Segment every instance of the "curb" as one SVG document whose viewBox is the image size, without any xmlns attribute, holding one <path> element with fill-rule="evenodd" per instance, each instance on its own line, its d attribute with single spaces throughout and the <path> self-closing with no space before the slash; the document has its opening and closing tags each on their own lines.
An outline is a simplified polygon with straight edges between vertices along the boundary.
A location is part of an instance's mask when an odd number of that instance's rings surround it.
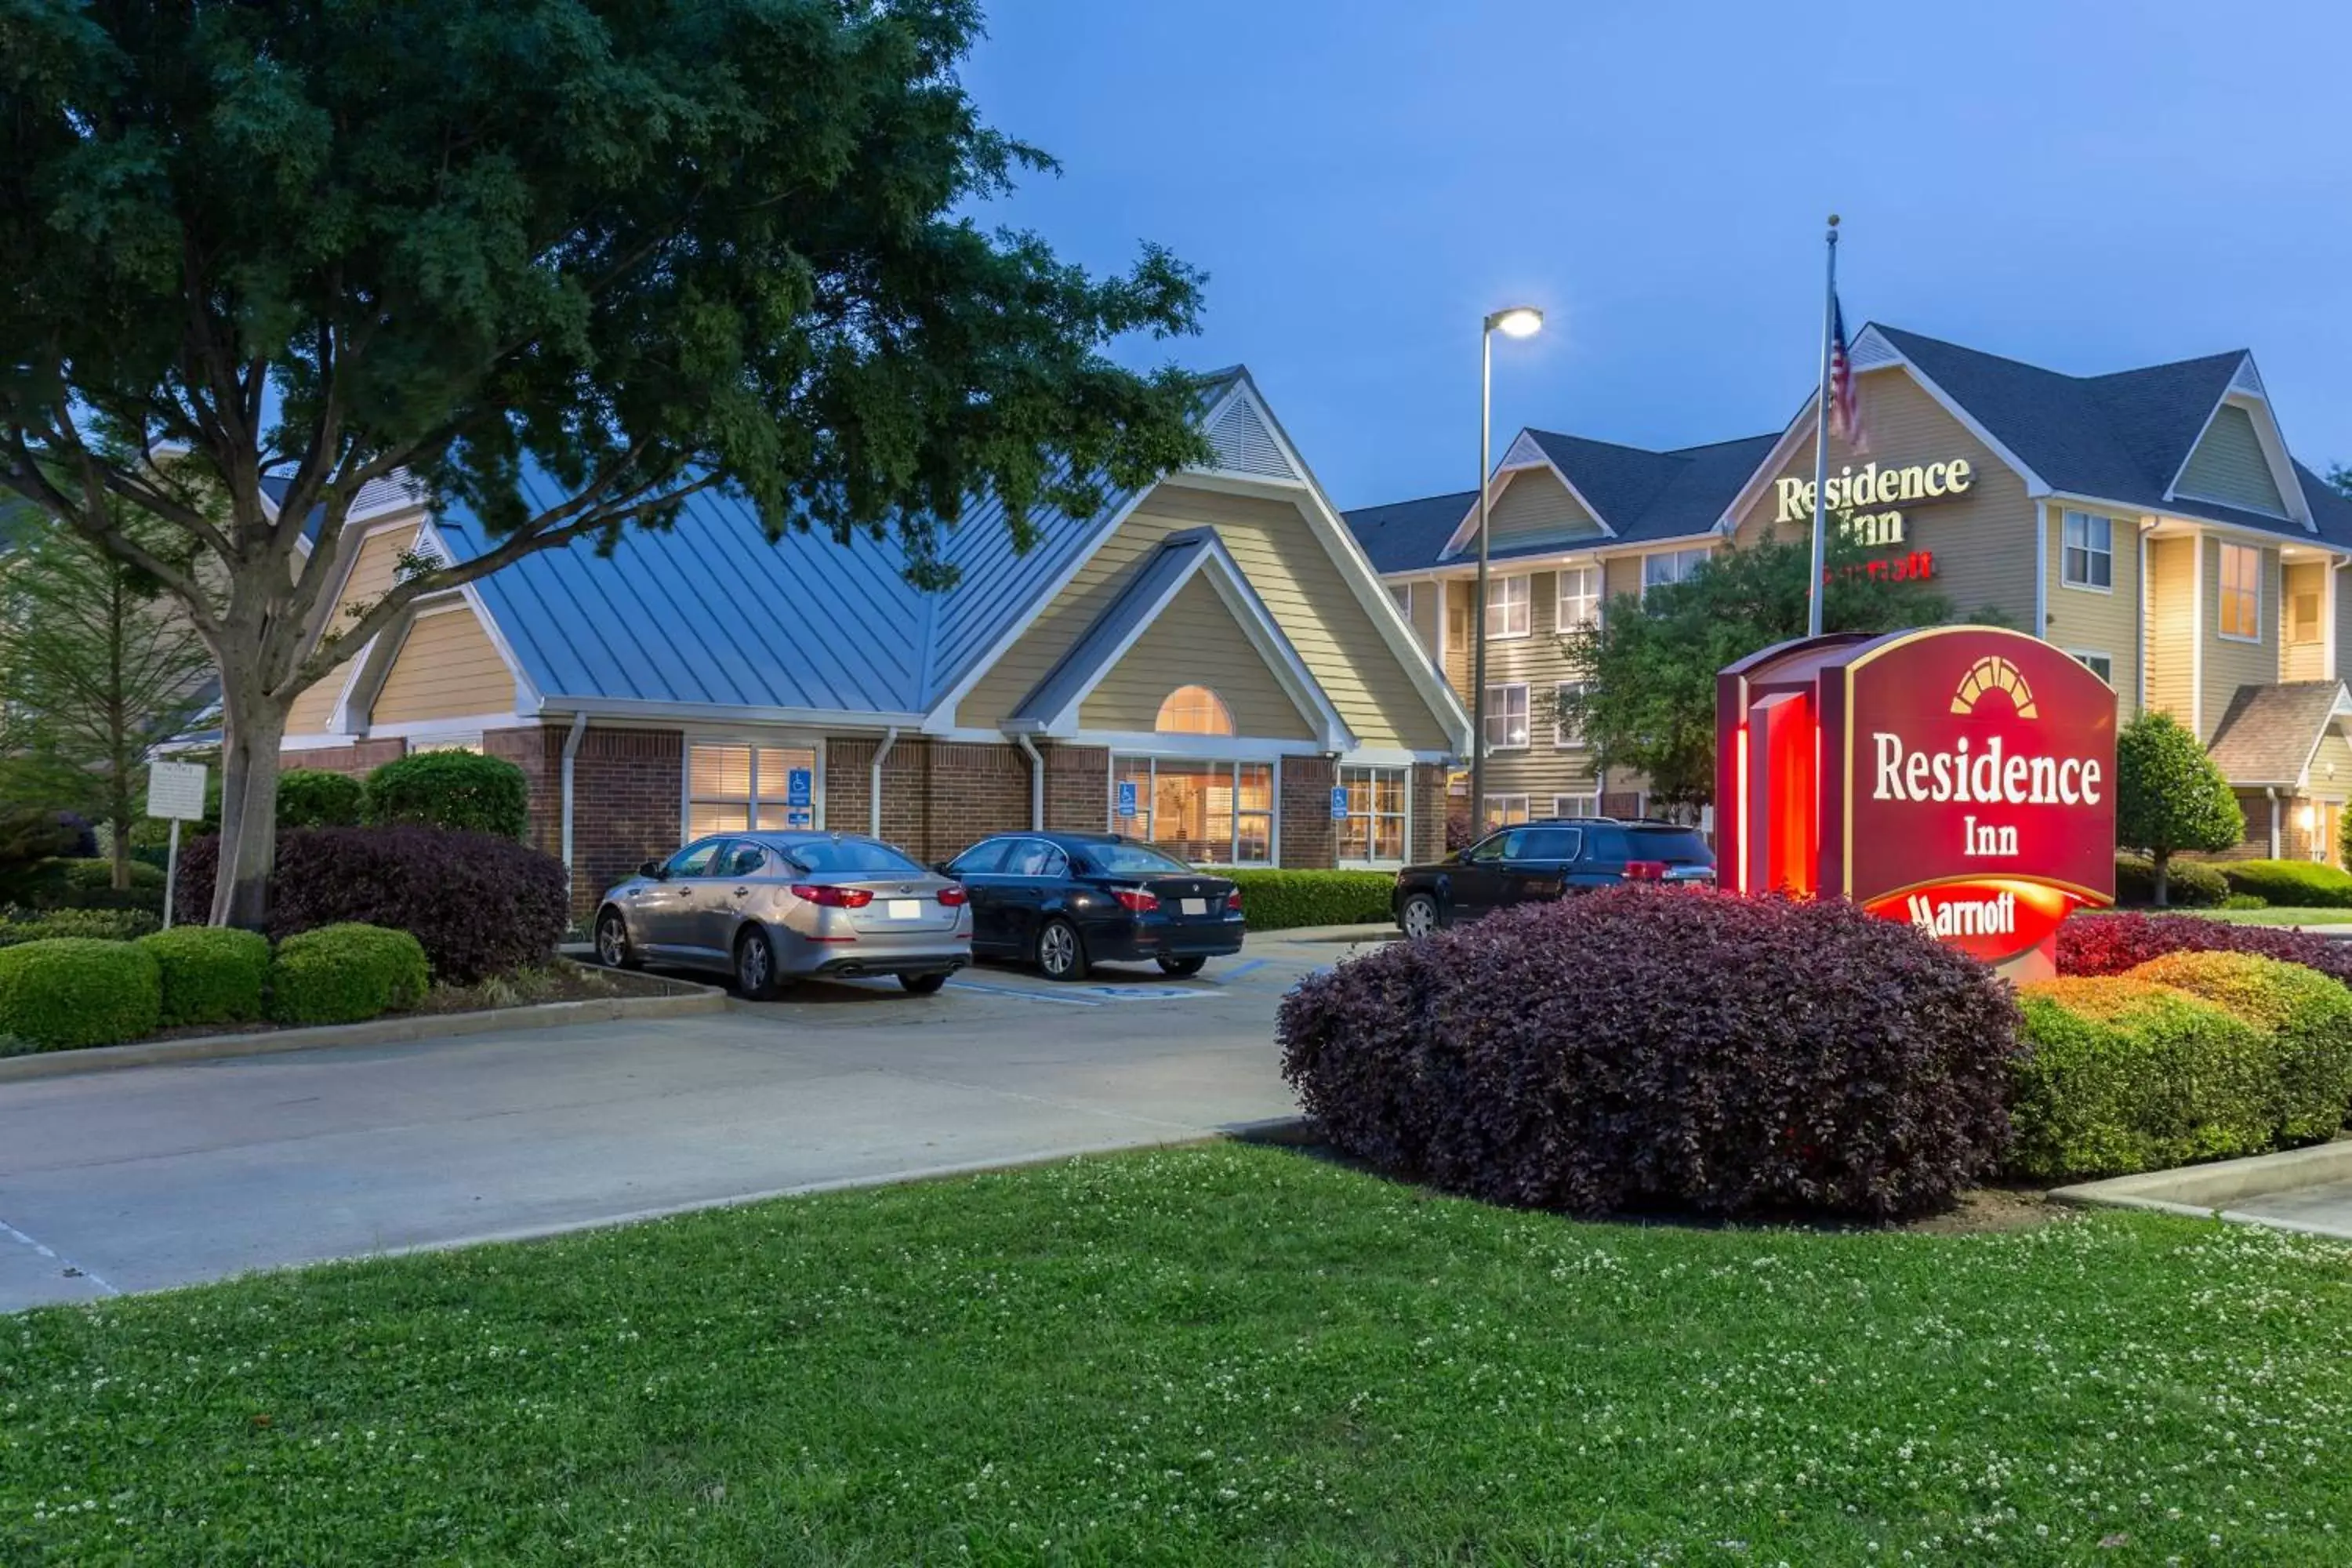
<svg viewBox="0 0 2352 1568">
<path fill-rule="evenodd" d="M 659 1019 L 723 1012 L 728 999 L 723 990 L 698 985 L 689 994 L 661 996 L 597 998 L 467 1012 L 386 1017 L 356 1024 L 293 1028 L 33 1053 L 0 1058 L 0 1084 L 104 1071 L 310 1050 L 402 1044 L 515 1029 L 541 1029 L 573 1024 L 631 1019 Z"/>
<path fill-rule="evenodd" d="M 2215 1218 L 2335 1235 L 2343 1233 L 2238 1212 L 2226 1206 L 2250 1198 L 2352 1179 L 2352 1137 L 2293 1151 L 2102 1180 L 2052 1190 L 2050 1199 L 2075 1206 L 2132 1208 L 2203 1218 Z"/>
<path fill-rule="evenodd" d="M 1401 939 L 1402 933 L 1392 922 L 1291 928 L 1262 931 L 1253 931 L 1245 933 L 1245 942 L 1280 942 L 1323 943 L 1360 942 L 1383 942 Z"/>
</svg>

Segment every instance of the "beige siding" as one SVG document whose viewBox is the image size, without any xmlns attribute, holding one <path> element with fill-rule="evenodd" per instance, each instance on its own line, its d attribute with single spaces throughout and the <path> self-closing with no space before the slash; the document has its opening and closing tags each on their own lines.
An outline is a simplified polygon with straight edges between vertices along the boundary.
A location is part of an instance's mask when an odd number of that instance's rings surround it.
<svg viewBox="0 0 2352 1568">
<path fill-rule="evenodd" d="M 336 612 L 327 629 L 331 634 L 350 626 L 350 609 L 368 605 L 386 593 L 394 584 L 399 556 L 414 545 L 417 531 L 413 524 L 373 532 L 360 542 Z M 289 713 L 289 732 L 297 734 L 324 732 L 352 668 L 348 661 L 297 697 Z"/>
<path fill-rule="evenodd" d="M 2140 593 L 2137 524 L 2130 517 L 2110 517 L 2111 589 L 2068 586 L 2063 571 L 2064 509 L 2053 505 L 2049 511 L 2046 638 L 2069 653 L 2102 653 L 2110 659 L 2120 721 L 2128 721 L 2137 711 L 2139 683 L 2137 643 Z"/>
<path fill-rule="evenodd" d="M 1513 470 L 1507 477 L 1508 481 L 1491 504 L 1489 518 L 1490 548 L 1517 547 L 1549 542 L 1573 542 L 1600 536 L 1602 530 L 1549 467 Z"/>
<path fill-rule="evenodd" d="M 1527 637 L 1496 639 L 1487 643 L 1487 682 L 1490 687 L 1524 683 L 1528 687 L 1529 743 L 1525 749 L 1495 750 L 1487 758 L 1486 786 L 1488 794 L 1528 794 L 1536 815 L 1549 814 L 1552 794 L 1592 794 L 1598 786 L 1588 750 L 1580 746 L 1561 746 L 1555 742 L 1556 688 L 1572 675 L 1559 637 L 1556 573 L 1532 574 L 1530 633 Z M 1457 689 L 1466 709 L 1473 706 L 1466 657 Z M 1464 584 L 1465 606 L 1471 585 Z"/>
<path fill-rule="evenodd" d="M 2192 724 L 2194 710 L 2194 655 L 2197 635 L 2194 581 L 2195 540 L 2185 538 L 2167 538 L 2149 541 L 2147 610 L 2148 707 L 2167 712 L 2183 725 Z"/>
<path fill-rule="evenodd" d="M 1449 580 L 1444 585 L 1446 610 L 1446 655 L 1444 676 L 1458 698 L 1467 704 L 1472 664 L 1472 647 L 1469 631 L 1471 623 L 1470 609 L 1475 595 L 1475 580 Z"/>
<path fill-rule="evenodd" d="M 2334 600 L 2336 666 L 2329 673 L 2340 679 L 2352 676 L 2352 581 L 2347 580 L 2347 569 L 2330 567 Z"/>
<path fill-rule="evenodd" d="M 1857 378 L 1871 443 L 1870 452 L 1860 457 L 1832 438 L 1828 467 L 1832 476 L 1870 461 L 1895 468 L 1966 458 L 1974 471 L 1972 487 L 1959 498 L 1904 505 L 1907 534 L 1904 545 L 1886 549 L 1890 558 L 1922 550 L 1934 553 L 1936 586 L 1962 618 L 1991 607 L 2016 627 L 2032 630 L 2035 601 L 2035 503 L 2028 498 L 2023 481 L 1899 367 Z M 1751 543 L 1773 526 L 1778 506 L 1773 486 L 1769 485 L 1738 521 L 1738 539 Z M 1774 475 L 1811 481 L 1813 468 L 1813 447 L 1808 438 Z"/>
<path fill-rule="evenodd" d="M 1640 596 L 1643 580 L 1642 558 L 1638 555 L 1612 556 L 1604 562 L 1604 599 L 1612 604 L 1622 595 Z"/>
<path fill-rule="evenodd" d="M 2331 567 L 2320 561 L 2284 565 L 2282 572 L 2283 593 L 2279 623 L 2282 636 L 2281 679 L 2288 682 L 2327 679 L 2327 578 Z M 2312 618 L 2302 623 L 2297 612 L 2299 603 L 2312 608 Z M 2305 627 L 2305 640 L 2296 640 L 2299 623 Z"/>
<path fill-rule="evenodd" d="M 1226 704 L 1239 735 L 1272 739 L 1312 739 L 1315 733 L 1211 582 L 1195 574 L 1080 705 L 1080 725 L 1090 731 L 1146 731 L 1155 730 L 1161 703 L 1179 687 L 1196 684 L 1211 689 Z"/>
<path fill-rule="evenodd" d="M 1430 658 L 1435 660 L 1439 645 L 1439 630 L 1442 621 L 1445 586 L 1442 581 L 1424 579 L 1412 584 L 1410 619 L 1420 645 Z"/>
<path fill-rule="evenodd" d="M 2352 747 L 2332 723 L 2319 744 L 2309 769 L 2308 790 L 2315 797 L 2331 800 L 2344 799 L 2352 793 Z"/>
<path fill-rule="evenodd" d="M 418 616 L 402 645 L 373 707 L 370 721 L 378 725 L 513 711 L 519 703 L 515 682 L 470 607 Z"/>
<path fill-rule="evenodd" d="M 2278 650 L 2280 560 L 2277 549 L 2262 545 L 2260 639 L 2252 642 L 2222 637 L 2218 630 L 2221 539 L 2207 538 L 2200 541 L 2200 572 L 2203 592 L 2202 624 L 2199 629 L 2203 649 L 2201 739 L 2209 742 L 2237 690 L 2243 685 L 2275 683 L 2280 677 Z"/>
<path fill-rule="evenodd" d="M 2176 489 L 2182 496 L 2213 500 L 2276 516 L 2289 515 L 2247 410 L 2233 405 L 2221 406 L 2183 470 Z"/>
<path fill-rule="evenodd" d="M 1351 731 L 1365 744 L 1433 751 L 1449 750 L 1451 739 L 1402 657 L 1392 650 L 1329 548 L 1297 506 L 1197 489 L 1170 479 L 1160 486 L 1080 569 L 1072 581 L 958 706 L 960 725 L 995 729 L 1114 598 L 1134 565 L 1171 532 L 1212 525 Z"/>
</svg>

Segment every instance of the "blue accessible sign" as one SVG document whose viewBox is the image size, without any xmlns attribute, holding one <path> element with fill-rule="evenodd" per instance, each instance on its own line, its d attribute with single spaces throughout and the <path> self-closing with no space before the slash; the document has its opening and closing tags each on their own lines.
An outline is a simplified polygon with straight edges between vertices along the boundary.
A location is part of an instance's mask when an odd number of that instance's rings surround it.
<svg viewBox="0 0 2352 1568">
<path fill-rule="evenodd" d="M 1118 781 L 1117 787 L 1117 815 L 1121 818 L 1133 818 L 1139 815 L 1137 784 L 1131 780 Z"/>
<path fill-rule="evenodd" d="M 813 771 L 808 769 L 795 768 L 788 772 L 786 805 L 790 807 L 809 807 L 813 805 Z"/>
<path fill-rule="evenodd" d="M 1343 820 L 1349 814 L 1349 791 L 1343 786 L 1333 786 L 1329 793 L 1329 816 L 1334 820 Z"/>
</svg>

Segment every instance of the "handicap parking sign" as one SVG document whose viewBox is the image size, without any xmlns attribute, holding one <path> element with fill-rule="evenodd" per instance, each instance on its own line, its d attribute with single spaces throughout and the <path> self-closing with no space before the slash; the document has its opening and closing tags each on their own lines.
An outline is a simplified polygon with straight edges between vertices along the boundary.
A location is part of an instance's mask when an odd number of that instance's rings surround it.
<svg viewBox="0 0 2352 1568">
<path fill-rule="evenodd" d="M 813 805 L 813 773 L 810 769 L 795 768 L 788 772 L 786 804 L 788 807 L 809 807 Z"/>
<path fill-rule="evenodd" d="M 1329 793 L 1329 816 L 1335 820 L 1344 819 L 1349 814 L 1349 793 L 1344 786 L 1333 786 Z"/>
<path fill-rule="evenodd" d="M 1139 815 L 1137 784 L 1129 779 L 1118 782 L 1117 788 L 1117 815 L 1122 818 L 1133 818 Z"/>
</svg>

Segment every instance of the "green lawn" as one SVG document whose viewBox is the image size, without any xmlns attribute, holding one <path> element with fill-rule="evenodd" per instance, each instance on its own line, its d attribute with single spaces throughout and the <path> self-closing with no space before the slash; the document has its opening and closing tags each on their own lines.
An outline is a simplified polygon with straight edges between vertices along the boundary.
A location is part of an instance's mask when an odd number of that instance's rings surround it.
<svg viewBox="0 0 2352 1568">
<path fill-rule="evenodd" d="M 2187 911 L 2220 921 L 2257 925 L 2329 925 L 2352 923 L 2352 909 L 2338 907 L 2289 907 L 2281 906 L 2247 910 L 2200 910 Z"/>
<path fill-rule="evenodd" d="M 1218 1145 L 765 1205 L 552 1241 L 330 1268 L 0 1321 L 0 1563 L 643 1564 L 1131 1563 L 2338 1563 L 2352 1559 L 2352 1249 L 2210 1223 L 2119 1215 L 1974 1236 L 1717 1231 L 1583 1225 L 1441 1199 L 1277 1150 Z"/>
</svg>

